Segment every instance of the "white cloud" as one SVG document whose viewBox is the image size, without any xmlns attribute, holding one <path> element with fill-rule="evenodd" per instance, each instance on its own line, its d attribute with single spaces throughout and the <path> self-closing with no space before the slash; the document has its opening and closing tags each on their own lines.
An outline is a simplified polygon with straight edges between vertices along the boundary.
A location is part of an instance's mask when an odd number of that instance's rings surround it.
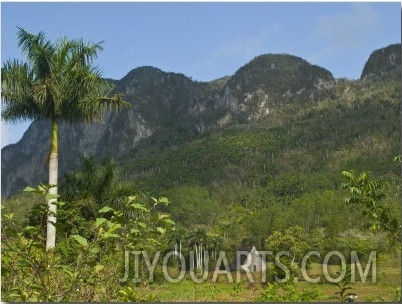
<svg viewBox="0 0 402 304">
<path fill-rule="evenodd" d="M 377 41 L 383 30 L 381 21 L 379 15 L 370 3 L 350 3 L 346 10 L 338 11 L 331 15 L 322 15 L 317 18 L 316 25 L 312 31 L 309 41 L 312 46 L 317 46 L 305 57 L 308 61 L 325 67 L 331 71 L 335 77 L 345 77 L 353 79 L 359 78 L 363 66 L 369 55 L 373 50 L 373 42 Z"/>
<path fill-rule="evenodd" d="M 380 21 L 378 15 L 370 3 L 350 3 L 350 10 L 337 13 L 333 15 L 320 16 L 317 21 L 317 24 L 312 34 L 314 39 L 319 40 L 321 45 L 325 45 L 315 54 L 315 57 L 319 57 L 328 55 L 331 53 L 336 53 L 349 51 L 352 49 L 360 49 L 364 47 L 378 31 L 380 25 Z"/>
</svg>

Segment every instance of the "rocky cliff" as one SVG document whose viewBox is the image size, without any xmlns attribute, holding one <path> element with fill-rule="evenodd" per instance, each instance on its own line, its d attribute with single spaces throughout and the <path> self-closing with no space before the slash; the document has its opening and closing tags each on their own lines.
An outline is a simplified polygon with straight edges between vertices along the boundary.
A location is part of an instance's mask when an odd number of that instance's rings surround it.
<svg viewBox="0 0 402 304">
<path fill-rule="evenodd" d="M 368 80 L 372 79 L 381 80 L 400 80 L 402 75 L 401 66 L 401 44 L 393 44 L 384 48 L 374 51 L 370 56 L 364 67 L 361 77 L 362 80 Z"/>
</svg>

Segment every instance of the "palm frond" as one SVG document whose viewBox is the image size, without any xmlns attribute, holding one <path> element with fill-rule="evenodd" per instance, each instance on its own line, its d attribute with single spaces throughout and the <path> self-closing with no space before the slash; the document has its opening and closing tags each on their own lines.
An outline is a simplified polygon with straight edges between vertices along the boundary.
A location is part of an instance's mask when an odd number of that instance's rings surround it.
<svg viewBox="0 0 402 304">
<path fill-rule="evenodd" d="M 71 55 L 71 51 L 76 47 L 76 42 L 72 40 L 68 40 L 66 37 L 62 37 L 64 38 L 59 39 L 56 44 L 56 53 L 55 55 L 53 65 L 54 63 L 54 68 L 58 71 L 63 71 L 60 76 L 61 77 L 65 77 L 68 73 L 68 69 L 66 66 L 67 64 L 70 60 Z M 53 74 L 57 74 L 54 70 Z"/>
<path fill-rule="evenodd" d="M 38 78 L 45 77 L 51 74 L 52 59 L 55 53 L 55 48 L 49 40 L 46 40 L 44 32 L 40 31 L 37 35 L 32 34 L 21 28 L 17 28 L 19 29 L 18 36 L 18 46 L 22 47 L 22 52 L 26 54 L 29 61 L 35 69 L 35 73 Z"/>
<path fill-rule="evenodd" d="M 35 103 L 35 101 L 32 95 L 33 79 L 33 72 L 27 64 L 21 63 L 16 60 L 5 62 L 4 66 L 1 70 L 2 108 L 2 119 L 7 120 L 14 120 L 35 119 L 40 117 L 40 112 L 39 108 Z"/>
<path fill-rule="evenodd" d="M 122 94 L 111 96 L 111 84 L 102 78 L 100 69 L 93 65 L 93 61 L 103 49 L 102 42 L 93 44 L 87 43 L 82 40 L 69 40 L 65 38 L 61 38 L 54 44 L 46 38 L 44 33 L 32 34 L 21 28 L 18 28 L 18 43 L 29 62 L 25 64 L 7 62 L 2 70 L 2 94 L 4 101 L 3 118 L 8 120 L 19 119 L 33 119 L 54 118 L 71 122 L 84 120 L 91 121 L 102 118 L 106 108 L 115 109 L 130 105 L 123 100 Z"/>
<path fill-rule="evenodd" d="M 72 57 L 72 63 L 73 63 L 78 66 L 86 66 L 91 65 L 93 60 L 97 58 L 98 52 L 103 50 L 103 45 L 102 47 L 103 42 L 101 42 L 94 44 L 86 43 L 82 40 L 78 40 L 77 43 L 77 47 L 76 47 Z"/>
</svg>

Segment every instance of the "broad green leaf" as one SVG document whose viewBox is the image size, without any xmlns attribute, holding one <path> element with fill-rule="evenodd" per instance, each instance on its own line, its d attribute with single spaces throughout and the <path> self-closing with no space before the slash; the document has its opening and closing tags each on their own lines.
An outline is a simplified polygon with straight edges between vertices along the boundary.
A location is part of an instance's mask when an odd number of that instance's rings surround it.
<svg viewBox="0 0 402 304">
<path fill-rule="evenodd" d="M 94 247 L 90 249 L 90 252 L 94 254 L 97 254 L 100 250 L 100 248 L 98 247 Z"/>
<path fill-rule="evenodd" d="M 157 227 L 156 230 L 163 235 L 166 231 L 167 230 L 161 227 Z"/>
<path fill-rule="evenodd" d="M 38 189 L 30 187 L 31 186 L 28 186 L 24 188 L 23 191 L 26 192 L 31 192 L 40 193 L 38 190 Z"/>
<path fill-rule="evenodd" d="M 146 211 L 144 212 L 149 212 L 149 210 L 142 204 L 136 203 L 132 203 L 134 204 L 129 205 L 133 208 L 137 210 Z"/>
<path fill-rule="evenodd" d="M 142 228 L 146 228 L 146 226 L 147 226 L 145 222 L 139 222 L 136 224 Z"/>
<path fill-rule="evenodd" d="M 165 214 L 160 214 L 158 217 L 159 220 L 161 220 L 169 217 L 169 215 Z"/>
<path fill-rule="evenodd" d="M 107 222 L 107 225 L 109 228 L 108 232 L 112 232 L 117 230 L 117 229 L 121 228 L 121 224 L 119 223 Z"/>
<path fill-rule="evenodd" d="M 107 206 L 106 206 L 102 208 L 97 212 L 102 213 L 106 213 L 111 211 L 115 211 L 113 209 Z"/>
<path fill-rule="evenodd" d="M 107 238 L 118 238 L 121 236 L 119 235 L 114 233 L 106 232 L 103 236 L 102 238 L 106 239 Z"/>
<path fill-rule="evenodd" d="M 160 203 L 169 204 L 170 202 L 167 197 L 160 197 L 159 200 Z"/>
<path fill-rule="evenodd" d="M 140 230 L 136 228 L 131 228 L 130 232 L 133 233 L 140 233 Z"/>
<path fill-rule="evenodd" d="M 79 235 L 71 235 L 72 238 L 76 240 L 79 244 L 85 247 L 89 246 L 88 245 L 88 241 L 86 240 L 87 239 Z"/>
<path fill-rule="evenodd" d="M 103 224 L 103 223 L 107 221 L 107 219 L 105 218 L 96 218 L 96 224 L 95 222 L 96 227 L 98 227 Z"/>
<path fill-rule="evenodd" d="M 60 201 L 56 201 L 51 203 L 54 205 L 55 205 L 59 207 L 65 205 L 65 202 Z M 59 197 L 58 195 L 57 197 Z"/>
<path fill-rule="evenodd" d="M 52 199 L 56 199 L 60 197 L 59 195 L 50 193 L 47 193 L 45 196 L 45 200 L 48 201 Z M 61 204 L 56 201 L 51 203 L 52 204 L 58 205 L 62 205 L 65 203 L 61 203 Z"/>
<path fill-rule="evenodd" d="M 37 227 L 33 226 L 27 226 L 22 230 L 25 232 L 29 232 L 36 231 L 37 229 Z"/>
<path fill-rule="evenodd" d="M 164 222 L 169 224 L 173 225 L 177 224 L 172 220 L 173 219 L 168 218 L 164 219 Z"/>
</svg>

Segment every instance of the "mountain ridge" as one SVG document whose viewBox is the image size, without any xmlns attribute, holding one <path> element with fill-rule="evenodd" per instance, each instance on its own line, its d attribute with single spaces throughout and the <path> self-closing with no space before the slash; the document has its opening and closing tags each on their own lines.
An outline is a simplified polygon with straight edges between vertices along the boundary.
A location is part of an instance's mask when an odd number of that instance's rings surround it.
<svg viewBox="0 0 402 304">
<path fill-rule="evenodd" d="M 207 131 L 221 129 L 233 123 L 247 123 L 279 112 L 286 107 L 303 107 L 315 105 L 324 100 L 334 98 L 334 88 L 336 81 L 328 70 L 311 64 L 301 58 L 286 54 L 267 54 L 258 56 L 238 69 L 233 75 L 206 82 L 199 82 L 179 73 L 165 72 L 157 68 L 149 66 L 138 67 L 130 71 L 121 80 L 114 80 L 115 92 L 122 93 L 132 105 L 131 109 L 118 113 L 106 113 L 103 121 L 90 125 L 84 123 L 70 124 L 60 123 L 60 175 L 74 166 L 78 155 L 82 153 L 98 156 L 109 155 L 119 157 L 128 153 L 146 138 L 168 146 L 184 140 L 190 140 Z M 18 143 L 4 147 L 2 151 L 2 196 L 8 196 L 28 185 L 34 185 L 47 179 L 46 158 L 49 142 L 49 123 L 45 121 L 40 122 L 34 121 Z M 376 71 L 377 63 L 369 72 L 381 75 L 381 71 Z M 395 70 L 394 65 L 390 70 Z"/>
</svg>

